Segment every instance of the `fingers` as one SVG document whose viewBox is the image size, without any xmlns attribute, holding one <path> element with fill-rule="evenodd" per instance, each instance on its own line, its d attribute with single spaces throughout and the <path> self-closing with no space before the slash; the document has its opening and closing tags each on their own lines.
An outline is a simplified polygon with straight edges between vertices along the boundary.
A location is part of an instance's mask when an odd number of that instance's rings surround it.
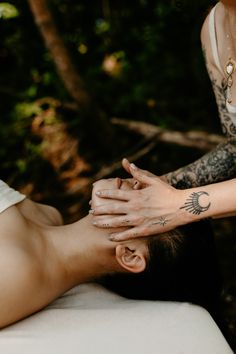
<svg viewBox="0 0 236 354">
<path fill-rule="evenodd" d="M 130 163 L 125 157 L 122 161 L 122 165 L 123 167 L 126 171 L 127 172 L 130 174 L 131 173 L 130 170 Z"/>
<path fill-rule="evenodd" d="M 124 215 L 123 216 L 107 217 L 101 216 L 97 216 L 93 217 L 92 225 L 102 228 L 108 228 L 127 227 L 136 225 L 137 221 L 135 217 Z"/>
<path fill-rule="evenodd" d="M 96 192 L 95 194 L 100 197 L 103 198 L 111 199 L 115 199 L 119 200 L 126 201 L 130 200 L 131 196 L 132 196 L 131 191 L 115 189 L 111 190 L 112 189 L 107 189 L 105 190 L 101 190 Z"/>
<path fill-rule="evenodd" d="M 133 189 L 136 190 L 142 189 L 143 186 L 142 183 L 136 180 L 134 180 Z"/>
<path fill-rule="evenodd" d="M 151 228 L 150 227 L 150 230 L 148 226 L 141 226 L 143 225 L 140 226 L 131 228 L 127 230 L 122 232 L 116 233 L 111 234 L 109 238 L 112 241 L 117 242 L 124 241 L 136 238 L 150 236 L 156 234 L 156 231 Z"/>
<path fill-rule="evenodd" d="M 143 175 L 145 175 L 148 177 L 149 177 L 153 178 L 158 177 L 152 173 L 151 172 L 140 169 L 132 163 L 132 165 L 125 157 L 122 161 L 122 165 L 123 167 L 128 173 L 133 175 L 134 178 L 134 174 L 133 173 L 135 169 L 137 172 L 139 171 Z M 138 180 L 134 182 L 133 189 L 135 189 L 135 190 L 144 188 L 146 184 L 151 184 L 151 180 L 146 179 L 142 180 L 140 178 L 139 182 Z"/>
<path fill-rule="evenodd" d="M 150 185 L 152 185 L 154 181 L 154 179 L 152 175 L 150 176 L 148 172 L 143 170 L 139 168 L 135 165 L 133 164 L 134 163 L 130 164 L 130 172 L 135 179 L 139 182 L 143 184 Z"/>
<path fill-rule="evenodd" d="M 95 208 L 89 211 L 90 214 L 95 215 L 100 215 L 121 214 L 119 215 L 126 214 L 128 210 L 126 203 L 121 203 L 116 202 L 118 203 L 111 203 L 103 205 L 98 206 Z"/>
</svg>

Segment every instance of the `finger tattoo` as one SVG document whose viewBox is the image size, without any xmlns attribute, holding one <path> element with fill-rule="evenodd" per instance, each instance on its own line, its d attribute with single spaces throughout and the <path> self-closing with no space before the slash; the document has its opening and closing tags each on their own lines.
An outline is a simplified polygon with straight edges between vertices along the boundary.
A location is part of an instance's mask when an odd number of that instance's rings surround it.
<svg viewBox="0 0 236 354">
<path fill-rule="evenodd" d="M 121 224 L 125 224 L 125 225 L 130 223 L 130 220 L 125 220 L 121 222 Z"/>
</svg>

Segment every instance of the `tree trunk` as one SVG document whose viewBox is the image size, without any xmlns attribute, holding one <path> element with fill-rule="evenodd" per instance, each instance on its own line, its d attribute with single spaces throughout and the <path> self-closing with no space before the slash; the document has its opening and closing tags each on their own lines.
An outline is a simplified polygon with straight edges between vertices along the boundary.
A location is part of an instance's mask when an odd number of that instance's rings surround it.
<svg viewBox="0 0 236 354">
<path fill-rule="evenodd" d="M 34 17 L 35 22 L 44 40 L 46 46 L 51 54 L 53 60 L 59 75 L 66 89 L 75 102 L 79 113 L 80 113 L 80 122 L 82 122 L 82 127 L 86 142 L 92 141 L 98 147 L 97 152 L 101 147 L 101 150 L 107 149 L 107 145 L 111 136 L 112 139 L 112 126 L 104 113 L 99 110 L 91 98 L 85 87 L 85 85 L 77 70 L 73 64 L 68 50 L 65 45 L 60 35 L 47 1 L 48 0 L 28 0 L 29 5 Z M 94 148 L 94 144 L 93 146 L 88 146 L 88 148 Z M 107 141 L 103 140 L 106 135 Z"/>
<path fill-rule="evenodd" d="M 50 10 L 47 3 L 47 0 L 28 0 L 31 10 L 34 16 L 34 19 L 41 33 L 47 47 L 51 54 L 55 64 L 58 72 L 66 88 L 71 96 L 75 101 L 79 107 L 87 107 L 91 102 L 90 96 L 85 89 L 84 84 L 82 80 L 77 71 L 72 63 L 69 53 L 66 47 L 61 38 Z"/>
</svg>

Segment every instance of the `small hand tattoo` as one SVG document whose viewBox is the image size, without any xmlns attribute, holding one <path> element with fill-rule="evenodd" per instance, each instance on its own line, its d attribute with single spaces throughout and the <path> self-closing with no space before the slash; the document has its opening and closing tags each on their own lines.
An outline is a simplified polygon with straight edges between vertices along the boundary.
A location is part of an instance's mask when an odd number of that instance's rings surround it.
<svg viewBox="0 0 236 354">
<path fill-rule="evenodd" d="M 205 206 L 201 206 L 199 200 L 202 195 L 206 195 L 208 196 L 210 195 L 206 192 L 202 191 L 198 192 L 193 192 L 186 201 L 182 207 L 180 207 L 180 209 L 184 209 L 190 213 L 197 215 L 208 210 L 211 204 L 210 202 Z"/>
<path fill-rule="evenodd" d="M 130 223 L 130 220 L 126 220 L 122 221 L 122 224 L 126 224 Z"/>
<path fill-rule="evenodd" d="M 160 217 L 159 220 L 152 222 L 152 225 L 162 225 L 164 227 L 167 223 L 167 222 L 171 220 L 168 220 L 164 217 Z"/>
</svg>

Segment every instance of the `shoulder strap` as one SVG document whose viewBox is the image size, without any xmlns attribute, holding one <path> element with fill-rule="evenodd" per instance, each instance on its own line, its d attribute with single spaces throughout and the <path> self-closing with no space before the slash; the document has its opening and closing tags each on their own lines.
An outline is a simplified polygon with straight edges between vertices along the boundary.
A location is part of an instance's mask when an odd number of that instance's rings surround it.
<svg viewBox="0 0 236 354">
<path fill-rule="evenodd" d="M 216 31 L 215 24 L 215 15 L 216 5 L 211 11 L 209 15 L 209 31 L 210 39 L 212 50 L 213 57 L 216 65 L 223 75 L 224 75 L 224 72 L 221 66 L 221 64 L 219 58 L 218 50 L 217 45 Z"/>
</svg>

